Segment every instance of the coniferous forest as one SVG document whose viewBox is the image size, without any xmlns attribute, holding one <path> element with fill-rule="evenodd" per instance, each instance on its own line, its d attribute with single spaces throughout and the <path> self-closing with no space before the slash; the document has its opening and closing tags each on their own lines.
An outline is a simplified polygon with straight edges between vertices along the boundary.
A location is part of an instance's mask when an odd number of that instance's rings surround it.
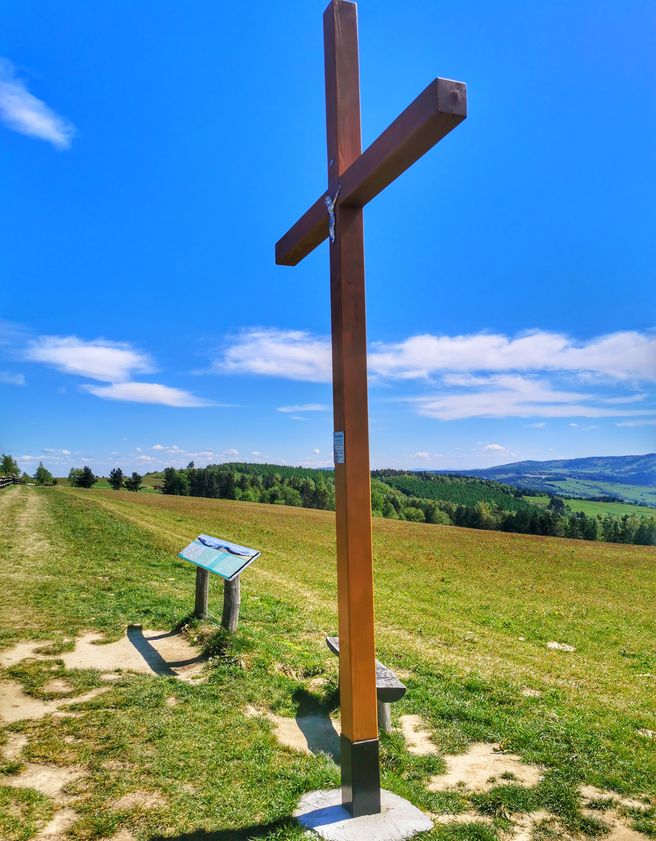
<svg viewBox="0 0 656 841">
<path fill-rule="evenodd" d="M 547 507 L 532 503 L 526 493 L 494 481 L 448 474 L 417 473 L 389 470 L 379 470 L 372 473 L 372 516 L 418 522 L 531 534 L 644 545 L 656 545 L 656 517 L 631 515 L 590 515 L 569 512 L 562 498 L 553 495 Z M 227 499 L 330 510 L 335 508 L 335 491 L 332 471 L 267 464 L 229 463 L 197 468 L 192 463 L 185 469 L 168 467 L 154 487 L 165 494 Z"/>
</svg>

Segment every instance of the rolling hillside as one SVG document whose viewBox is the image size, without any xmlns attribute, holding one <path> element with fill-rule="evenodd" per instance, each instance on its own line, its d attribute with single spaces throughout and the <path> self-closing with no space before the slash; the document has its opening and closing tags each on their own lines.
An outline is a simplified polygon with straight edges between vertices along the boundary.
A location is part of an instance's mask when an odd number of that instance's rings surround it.
<svg viewBox="0 0 656 841">
<path fill-rule="evenodd" d="M 473 476 L 494 480 L 522 488 L 573 497 L 587 498 L 604 497 L 656 506 L 656 453 L 641 455 L 614 456 L 544 461 L 523 461 L 485 469 L 462 471 L 462 475 Z"/>
</svg>

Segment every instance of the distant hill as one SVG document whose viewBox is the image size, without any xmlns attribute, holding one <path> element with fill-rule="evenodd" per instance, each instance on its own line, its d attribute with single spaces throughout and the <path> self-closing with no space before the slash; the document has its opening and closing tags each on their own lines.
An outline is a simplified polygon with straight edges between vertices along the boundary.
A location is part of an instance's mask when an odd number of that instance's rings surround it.
<svg viewBox="0 0 656 841">
<path fill-rule="evenodd" d="M 609 456 L 541 461 L 525 461 L 476 470 L 458 471 L 463 475 L 489 479 L 524 489 L 584 498 L 605 497 L 656 505 L 656 452 L 644 455 Z"/>
</svg>

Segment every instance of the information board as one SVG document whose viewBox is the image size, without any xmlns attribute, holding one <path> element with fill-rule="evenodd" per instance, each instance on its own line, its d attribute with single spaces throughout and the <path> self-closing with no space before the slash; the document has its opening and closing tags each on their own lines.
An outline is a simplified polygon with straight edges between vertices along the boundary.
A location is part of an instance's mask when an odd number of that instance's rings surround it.
<svg viewBox="0 0 656 841">
<path fill-rule="evenodd" d="M 179 557 L 211 572 L 215 573 L 229 581 L 235 578 L 260 555 L 259 551 L 238 545 L 222 539 L 205 535 L 200 535 L 179 553 Z"/>
</svg>

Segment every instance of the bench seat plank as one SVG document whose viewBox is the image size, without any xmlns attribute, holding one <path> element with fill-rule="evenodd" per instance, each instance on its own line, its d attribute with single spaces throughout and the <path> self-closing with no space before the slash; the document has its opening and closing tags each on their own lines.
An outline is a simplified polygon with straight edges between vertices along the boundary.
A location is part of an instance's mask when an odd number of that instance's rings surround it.
<svg viewBox="0 0 656 841">
<path fill-rule="evenodd" d="M 378 661 L 376 659 L 376 679 L 377 697 L 380 702 L 385 703 L 391 703 L 400 700 L 405 694 L 407 690 L 404 684 L 399 681 L 394 672 Z M 339 656 L 339 637 L 326 637 L 326 644 L 333 654 Z"/>
</svg>

